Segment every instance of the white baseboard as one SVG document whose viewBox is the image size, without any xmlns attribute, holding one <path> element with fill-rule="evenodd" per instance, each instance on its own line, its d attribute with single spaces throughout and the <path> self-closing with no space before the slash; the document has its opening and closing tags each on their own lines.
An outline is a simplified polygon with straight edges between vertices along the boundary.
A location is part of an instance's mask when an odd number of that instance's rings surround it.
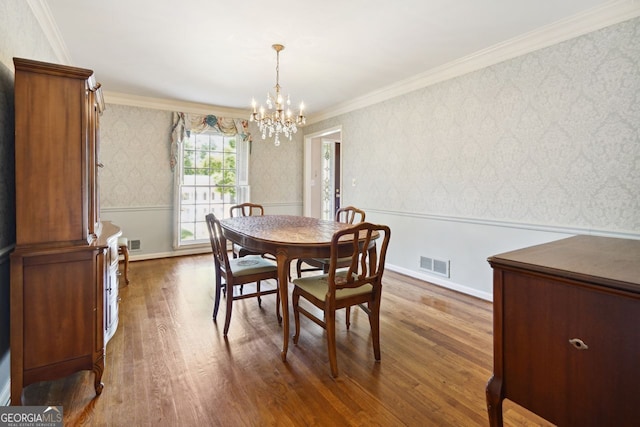
<svg viewBox="0 0 640 427">
<path fill-rule="evenodd" d="M 401 267 L 389 264 L 386 264 L 385 268 L 398 273 L 434 284 L 441 287 L 459 292 L 479 298 L 491 302 L 493 299 L 493 295 L 489 293 L 481 291 L 447 280 L 433 276 L 424 274 Z"/>
<path fill-rule="evenodd" d="M 157 259 L 175 257 L 183 256 L 196 255 L 202 254 L 211 253 L 212 249 L 208 244 L 206 247 L 198 247 L 191 249 L 182 249 L 178 251 L 164 252 L 151 253 L 136 255 L 134 251 L 130 251 L 129 261 L 137 261 Z"/>
<path fill-rule="evenodd" d="M 479 298 L 488 301 L 492 301 L 492 294 L 477 290 L 451 281 L 425 274 L 424 274 L 391 264 L 387 264 L 385 268 L 395 272 L 427 282 L 441 287 L 459 292 Z M 148 254 L 137 256 L 130 256 L 130 261 L 138 261 L 165 258 L 179 256 L 183 256 L 210 253 L 212 248 L 193 248 L 195 249 L 176 252 L 172 252 Z"/>
</svg>

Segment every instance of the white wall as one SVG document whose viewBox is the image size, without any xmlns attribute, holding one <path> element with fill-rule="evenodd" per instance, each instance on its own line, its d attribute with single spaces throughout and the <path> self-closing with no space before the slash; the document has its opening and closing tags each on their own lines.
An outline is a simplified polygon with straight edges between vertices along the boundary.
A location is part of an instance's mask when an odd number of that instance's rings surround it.
<svg viewBox="0 0 640 427">
<path fill-rule="evenodd" d="M 392 228 L 388 268 L 423 277 L 417 260 L 423 255 L 451 260 L 451 279 L 443 280 L 434 275 L 431 281 L 491 299 L 491 270 L 485 258 L 496 253 L 577 234 L 599 234 L 640 239 L 640 41 L 640 19 L 634 19 L 364 108 L 305 127 L 307 135 L 342 125 L 344 183 L 357 179 L 357 185 L 343 187 L 343 203 L 366 209 L 368 220 L 384 222 Z"/>
<path fill-rule="evenodd" d="M 366 208 L 368 220 L 390 224 L 392 233 L 388 267 L 488 299 L 491 293 L 491 272 L 485 259 L 489 255 L 578 233 L 591 233 L 640 239 L 640 63 L 640 21 L 635 19 L 457 78 L 309 126 L 279 147 L 261 140 L 255 127 L 250 168 L 253 201 L 264 204 L 269 214 L 302 214 L 303 135 L 342 125 L 344 182 L 357 178 L 357 187 L 343 187 L 343 202 Z M 141 257 L 171 254 L 173 177 L 168 165 L 170 113 L 161 109 L 129 107 L 109 103 L 102 121 L 102 128 L 101 217 L 119 224 L 130 238 L 142 239 Z M 25 0 L 0 1 L 0 61 L 10 73 L 14 56 L 61 63 Z M 451 259 L 451 279 L 427 276 L 417 268 L 419 255 Z M 12 120 L 11 89 L 3 77 L 0 88 L 0 123 Z M 0 350 L 0 405 L 8 399 L 8 348 Z M 0 252 L 11 249 L 13 234 L 8 214 L 2 216 Z M 2 210 L 11 202 L 11 176 L 1 175 L 0 198 Z M 8 296 L 8 274 L 1 274 L 0 299 L 6 303 Z M 8 335 L 8 321 L 1 321 L 0 334 Z M 3 147 L 11 146 L 14 141 L 3 139 Z"/>
<path fill-rule="evenodd" d="M 367 220 L 377 223 L 383 223 L 390 226 L 392 235 L 387 258 L 387 268 L 414 277 L 487 300 L 492 300 L 492 271 L 486 260 L 489 256 L 570 236 L 574 234 L 568 230 L 530 230 L 519 224 L 480 222 L 474 222 L 445 217 L 440 218 L 423 215 L 367 210 Z M 420 269 L 420 256 L 450 261 L 450 277 L 445 277 Z"/>
<path fill-rule="evenodd" d="M 131 240 L 140 240 L 140 250 L 131 251 L 131 260 L 169 256 L 193 252 L 193 249 L 173 250 L 174 211 L 174 176 L 169 164 L 170 148 L 171 112 L 159 109 L 135 107 L 108 103 L 101 119 L 101 140 L 100 159 L 104 166 L 100 172 L 100 188 L 101 220 L 108 220 L 121 227 L 124 235 Z M 263 141 L 252 123 L 249 131 L 255 136 L 251 145 L 249 182 L 251 186 L 252 202 L 264 204 L 266 214 L 302 214 L 302 133 L 297 134 L 294 141 L 283 140 L 278 148 L 270 141 Z M 205 244 L 202 249 L 195 252 L 211 250 Z"/>
<path fill-rule="evenodd" d="M 581 233 L 590 233 L 640 238 L 640 112 L 637 101 L 640 92 L 638 18 L 367 107 L 304 127 L 306 135 L 341 126 L 344 183 L 343 202 L 366 209 L 368 219 L 390 224 L 393 233 L 388 267 L 488 299 L 491 299 L 491 272 L 485 258 L 496 253 Z M 109 104 L 103 119 L 102 217 L 120 224 L 128 237 L 142 240 L 142 251 L 132 258 L 171 254 L 173 176 L 168 167 L 169 112 Z M 271 141 L 262 141 L 254 126 L 250 172 L 252 201 L 265 205 L 268 213 L 302 214 L 303 132 L 276 148 Z M 451 278 L 425 275 L 417 263 L 420 255 L 451 260 Z"/>
</svg>

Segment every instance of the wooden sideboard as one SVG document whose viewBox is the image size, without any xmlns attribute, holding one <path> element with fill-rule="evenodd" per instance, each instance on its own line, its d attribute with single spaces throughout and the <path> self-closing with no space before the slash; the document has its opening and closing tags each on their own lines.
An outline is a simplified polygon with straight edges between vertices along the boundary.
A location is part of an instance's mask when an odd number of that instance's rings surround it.
<svg viewBox="0 0 640 427">
<path fill-rule="evenodd" d="M 589 236 L 576 236 L 557 241 L 493 256 L 488 259 L 494 271 L 494 371 L 486 390 L 490 426 L 502 426 L 502 399 L 509 399 L 559 426 L 640 426 L 640 240 L 634 240 Z"/>
<path fill-rule="evenodd" d="M 15 165 L 16 187 L 16 248 L 11 255 L 10 324 L 11 370 L 11 405 L 21 405 L 23 388 L 31 383 L 63 377 L 80 370 L 92 370 L 95 374 L 95 393 L 100 394 L 103 387 L 101 379 L 104 366 L 105 344 L 115 331 L 118 311 L 117 238 L 121 233 L 119 227 L 99 219 L 99 117 L 104 107 L 100 87 L 95 81 L 92 70 L 15 58 Z M 112 268 L 116 262 L 116 274 Z"/>
</svg>

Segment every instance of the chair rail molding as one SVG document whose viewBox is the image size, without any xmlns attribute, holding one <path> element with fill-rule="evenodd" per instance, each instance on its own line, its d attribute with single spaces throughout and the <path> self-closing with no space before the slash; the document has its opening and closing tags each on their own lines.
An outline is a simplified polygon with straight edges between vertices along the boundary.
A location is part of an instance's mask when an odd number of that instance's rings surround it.
<svg viewBox="0 0 640 427">
<path fill-rule="evenodd" d="M 600 229 L 513 222 L 489 219 L 386 210 L 361 206 L 367 213 L 367 221 L 385 223 L 395 230 L 396 244 L 391 243 L 390 254 L 387 259 L 388 269 L 398 273 L 489 301 L 493 301 L 491 270 L 486 260 L 491 254 L 544 243 L 576 235 L 589 235 L 640 240 L 640 233 L 632 231 L 614 231 Z M 435 257 L 449 262 L 449 277 L 426 273 L 421 267 L 421 256 Z"/>
<path fill-rule="evenodd" d="M 137 212 L 160 211 L 165 211 L 169 210 L 173 211 L 174 207 L 171 205 L 158 205 L 154 206 L 112 206 L 106 207 L 102 206 L 100 210 L 105 213 L 114 212 Z"/>
<path fill-rule="evenodd" d="M 440 215 L 424 213 L 412 212 L 391 211 L 364 207 L 363 209 L 368 213 L 378 213 L 386 215 L 402 217 L 411 217 L 421 219 L 451 222 L 455 222 L 482 225 L 505 228 L 512 228 L 516 229 L 564 234 L 578 234 L 620 238 L 633 239 L 640 239 L 640 233 L 632 231 L 624 232 L 590 228 L 579 227 L 561 226 L 497 220 L 469 217 L 463 217 L 447 215 Z"/>
</svg>

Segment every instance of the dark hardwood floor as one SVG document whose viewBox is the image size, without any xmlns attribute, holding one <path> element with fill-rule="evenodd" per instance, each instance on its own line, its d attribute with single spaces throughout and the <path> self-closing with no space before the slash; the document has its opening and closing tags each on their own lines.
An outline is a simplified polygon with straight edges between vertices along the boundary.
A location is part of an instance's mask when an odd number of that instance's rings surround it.
<svg viewBox="0 0 640 427">
<path fill-rule="evenodd" d="M 280 358 L 282 332 L 275 315 L 275 295 L 264 296 L 261 309 L 255 299 L 235 301 L 228 339 L 222 337 L 225 310 L 222 306 L 217 325 L 211 321 L 213 298 L 213 267 L 211 254 L 130 263 L 130 286 L 121 288 L 120 321 L 117 332 L 107 346 L 103 394 L 96 398 L 93 388 L 93 373 L 81 372 L 60 380 L 35 384 L 24 389 L 24 405 L 63 405 L 65 426 L 357 426 L 488 426 L 484 389 L 492 369 L 492 307 L 490 303 L 391 272 L 385 272 L 382 306 L 381 333 L 382 360 L 379 364 L 374 361 L 366 314 L 360 310 L 352 310 L 351 330 L 346 331 L 343 312 L 339 314 L 337 334 L 339 377 L 335 380 L 330 375 L 323 330 L 305 318 L 301 319 L 301 336 L 298 345 L 290 344 L 286 364 Z M 550 425 L 539 418 L 507 400 L 504 405 L 505 426 Z"/>
</svg>

